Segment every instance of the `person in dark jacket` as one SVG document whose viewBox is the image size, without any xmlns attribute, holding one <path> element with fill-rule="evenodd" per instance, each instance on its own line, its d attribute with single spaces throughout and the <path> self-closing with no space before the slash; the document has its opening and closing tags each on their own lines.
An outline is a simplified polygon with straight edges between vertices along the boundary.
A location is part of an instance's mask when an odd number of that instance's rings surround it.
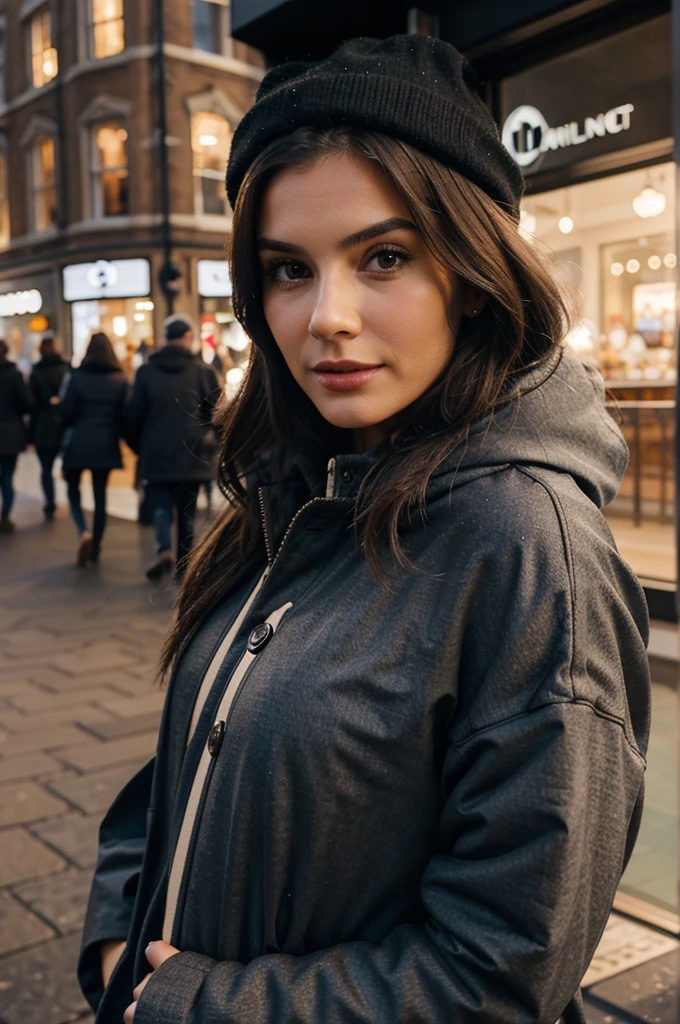
<svg viewBox="0 0 680 1024">
<path fill-rule="evenodd" d="M 0 533 L 12 533 L 16 527 L 10 516 L 14 501 L 14 489 L 13 482 L 18 456 L 26 447 L 26 431 L 25 416 L 31 411 L 32 403 L 23 376 L 14 363 L 8 359 L 9 348 L 4 340 L 0 340 L 0 495 L 1 499 L 0 514 Z"/>
<path fill-rule="evenodd" d="M 64 379 L 69 369 L 69 364 L 62 357 L 53 335 L 49 334 L 42 338 L 40 346 L 41 359 L 34 365 L 30 378 L 30 386 L 34 404 L 30 424 L 31 439 L 41 464 L 41 483 L 45 499 L 44 514 L 48 521 L 53 519 L 56 510 L 53 471 L 55 461 L 62 446 L 64 429 L 58 396 Z"/>
<path fill-rule="evenodd" d="M 173 570 L 176 562 L 172 552 L 171 528 L 174 510 L 177 523 L 177 565 L 180 572 L 192 545 L 197 498 L 200 486 L 214 477 L 215 436 L 211 421 L 214 407 L 220 394 L 219 382 L 213 370 L 193 353 L 193 331 L 189 323 L 180 316 L 167 320 L 165 327 L 165 346 L 151 356 L 146 364 L 138 369 L 125 414 L 125 438 L 131 448 L 139 454 L 139 478 L 144 482 L 147 504 L 153 518 L 157 544 L 157 559 L 147 572 L 147 578 L 156 579 Z"/>
<path fill-rule="evenodd" d="M 160 669 L 171 674 L 155 758 L 121 791 L 103 822 L 79 965 L 80 982 L 101 1024 L 347 1024 L 574 1024 L 585 1021 L 578 988 L 601 936 L 640 824 L 650 708 L 646 602 L 638 580 L 620 556 L 601 510 L 615 495 L 627 463 L 626 442 L 605 409 L 603 380 L 562 344 L 570 318 L 547 261 L 518 232 L 521 174 L 505 150 L 464 59 L 446 42 L 415 36 L 350 41 L 321 63 L 284 65 L 269 72 L 234 135 L 226 183 L 234 214 L 230 243 L 234 310 L 255 345 L 241 392 L 221 416 L 220 483 L 230 500 L 190 559 Z"/>
<path fill-rule="evenodd" d="M 63 460 L 63 468 L 71 514 L 80 538 L 76 558 L 79 567 L 98 560 L 106 521 L 106 489 L 110 470 L 122 467 L 120 444 L 123 410 L 127 389 L 126 380 L 109 338 L 102 331 L 92 335 L 82 364 L 65 378 L 60 403 L 63 424 L 69 429 Z M 80 481 L 83 470 L 90 470 L 94 495 L 93 532 L 88 531 L 81 503 Z"/>
</svg>

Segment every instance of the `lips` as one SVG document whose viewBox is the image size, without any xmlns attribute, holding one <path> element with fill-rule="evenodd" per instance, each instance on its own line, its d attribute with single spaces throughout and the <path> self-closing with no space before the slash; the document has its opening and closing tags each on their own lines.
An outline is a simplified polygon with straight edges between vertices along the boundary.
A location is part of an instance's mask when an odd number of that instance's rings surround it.
<svg viewBox="0 0 680 1024">
<path fill-rule="evenodd" d="M 364 364 L 354 361 L 342 360 L 337 362 L 323 361 L 317 364 L 313 369 L 319 383 L 328 390 L 335 391 L 349 391 L 357 389 L 365 385 L 377 375 L 383 367 L 379 365 Z"/>
</svg>

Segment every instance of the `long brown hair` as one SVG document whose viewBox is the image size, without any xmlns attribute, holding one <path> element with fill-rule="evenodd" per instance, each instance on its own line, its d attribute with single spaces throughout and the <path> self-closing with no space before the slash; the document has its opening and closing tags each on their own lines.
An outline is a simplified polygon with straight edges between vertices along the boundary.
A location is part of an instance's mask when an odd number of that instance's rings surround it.
<svg viewBox="0 0 680 1024">
<path fill-rule="evenodd" d="M 511 394 L 510 383 L 521 372 L 547 358 L 561 342 L 570 321 L 569 310 L 545 260 L 520 234 L 515 219 L 461 174 L 395 138 L 343 128 L 319 129 L 302 128 L 271 143 L 252 164 L 241 188 L 234 213 L 229 251 L 235 315 L 254 343 L 248 368 L 237 398 L 221 414 L 222 447 L 219 464 L 219 484 L 229 503 L 194 551 L 187 568 L 173 625 L 162 652 L 160 671 L 165 674 L 187 638 L 232 585 L 239 571 L 265 548 L 256 497 L 245 486 L 244 477 L 268 448 L 288 442 L 301 430 L 332 455 L 342 450 L 342 433 L 325 422 L 291 375 L 265 319 L 262 298 L 262 276 L 256 246 L 258 216 L 264 192 L 274 175 L 285 168 L 309 166 L 322 156 L 342 152 L 375 162 L 401 195 L 427 246 L 442 265 L 488 297 L 483 313 L 475 319 L 463 319 L 449 363 L 439 377 L 410 409 L 408 419 L 362 485 L 354 516 L 360 546 L 373 573 L 380 578 L 380 560 L 385 550 L 405 564 L 398 534 L 415 510 L 424 509 L 426 488 L 433 471 L 454 451 L 463 449 L 471 425 L 491 415 Z"/>
<path fill-rule="evenodd" d="M 82 367 L 108 372 L 122 371 L 121 365 L 116 355 L 112 344 L 108 336 L 103 332 L 94 332 L 91 337 L 86 353 L 81 363 Z"/>
</svg>

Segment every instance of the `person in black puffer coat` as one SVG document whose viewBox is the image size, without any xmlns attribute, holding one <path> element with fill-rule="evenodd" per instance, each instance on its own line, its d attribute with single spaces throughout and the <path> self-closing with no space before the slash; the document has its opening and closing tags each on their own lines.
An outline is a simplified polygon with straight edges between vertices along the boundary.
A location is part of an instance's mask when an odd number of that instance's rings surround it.
<svg viewBox="0 0 680 1024">
<path fill-rule="evenodd" d="M 216 439 L 211 423 L 213 409 L 221 391 L 218 379 L 213 369 L 192 353 L 193 333 L 190 324 L 180 317 L 174 317 L 165 324 L 166 345 L 139 368 L 125 415 L 125 441 L 139 456 L 139 478 L 144 482 L 156 532 L 158 559 L 147 571 L 147 578 L 155 579 L 172 570 L 176 562 L 171 550 L 171 526 L 174 509 L 177 517 L 177 558 L 179 572 L 192 546 L 197 497 L 201 484 L 213 480 Z"/>
<path fill-rule="evenodd" d="M 103 333 L 94 333 L 81 366 L 64 379 L 60 406 L 64 425 L 71 428 L 65 450 L 63 464 L 71 513 L 80 537 L 76 561 L 79 567 L 97 561 L 106 521 L 106 486 L 110 470 L 123 467 L 119 439 L 121 435 L 123 409 L 127 390 L 126 380 L 109 338 Z M 80 477 L 84 469 L 91 470 L 95 505 L 93 531 L 88 532 L 80 500 Z"/>
<path fill-rule="evenodd" d="M 34 404 L 30 427 L 31 438 L 41 464 L 41 481 L 45 500 L 44 513 L 47 520 L 53 520 L 55 511 L 55 497 L 53 475 L 53 466 L 63 441 L 64 430 L 58 395 L 62 384 L 70 365 L 63 359 L 53 335 L 44 335 L 40 345 L 41 360 L 35 364 L 31 374 L 30 383 Z"/>
<path fill-rule="evenodd" d="M 8 347 L 4 340 L 0 340 L 0 490 L 2 497 L 2 505 L 0 515 L 0 532 L 5 533 L 13 532 L 15 527 L 10 517 L 14 499 L 13 479 L 19 453 L 24 450 L 26 443 L 26 432 L 24 417 L 31 410 L 31 399 L 22 375 L 14 363 L 8 360 Z"/>
</svg>

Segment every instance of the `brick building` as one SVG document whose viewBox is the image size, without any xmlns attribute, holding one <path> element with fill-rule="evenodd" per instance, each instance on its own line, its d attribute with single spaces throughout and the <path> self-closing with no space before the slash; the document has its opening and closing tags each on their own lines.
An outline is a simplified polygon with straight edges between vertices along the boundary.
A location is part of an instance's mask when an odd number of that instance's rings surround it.
<svg viewBox="0 0 680 1024">
<path fill-rule="evenodd" d="M 65 351 L 79 361 L 91 329 L 105 329 L 131 368 L 137 347 L 158 337 L 169 305 L 159 285 L 159 272 L 168 255 L 183 274 L 173 309 L 201 321 L 204 340 L 208 345 L 232 331 L 228 278 L 221 260 L 231 221 L 223 187 L 224 168 L 235 124 L 251 104 L 265 65 L 260 53 L 230 38 L 230 0 L 164 0 L 162 61 L 158 50 L 160 0 L 0 0 L 0 332 L 24 362 L 32 359 L 40 333 L 48 326 L 60 335 Z M 163 146 L 161 85 L 164 81 L 166 129 Z M 167 170 L 164 205 L 164 159 Z"/>
</svg>

